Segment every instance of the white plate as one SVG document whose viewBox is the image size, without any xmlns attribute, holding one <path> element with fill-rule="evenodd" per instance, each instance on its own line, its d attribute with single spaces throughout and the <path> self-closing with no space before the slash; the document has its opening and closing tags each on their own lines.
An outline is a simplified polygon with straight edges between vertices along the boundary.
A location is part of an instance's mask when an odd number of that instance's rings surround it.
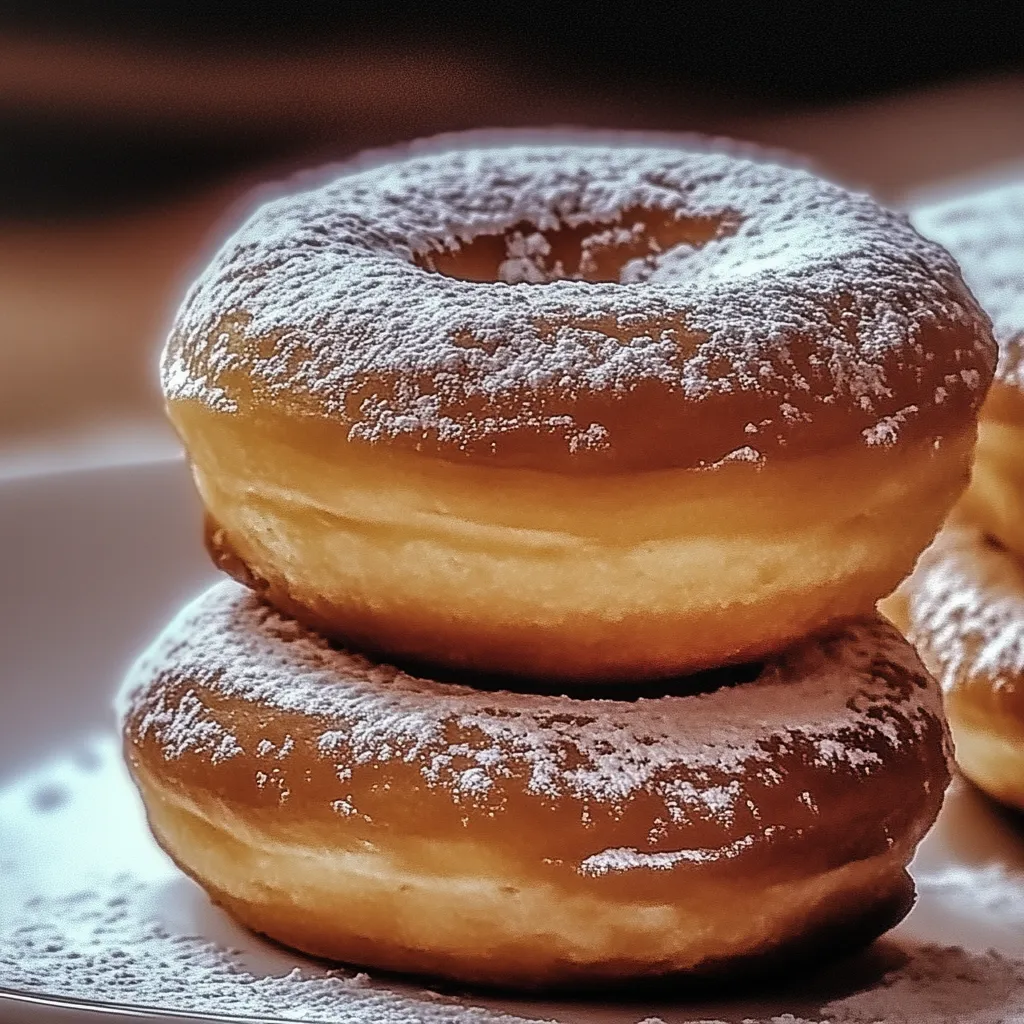
<svg viewBox="0 0 1024 1024">
<path fill-rule="evenodd" d="M 181 876 L 151 842 L 119 756 L 110 701 L 126 665 L 180 604 L 215 577 L 199 544 L 199 513 L 182 462 L 170 461 L 0 482 L 0 667 L 0 1020 L 36 1022 L 220 1019 L 224 1017 L 398 1023 L 494 1020 L 497 1012 L 574 1024 L 629 1024 L 655 1016 L 668 1024 L 705 1018 L 731 1020 L 791 1013 L 815 1018 L 830 999 L 876 986 L 883 967 L 905 959 L 920 963 L 920 942 L 962 945 L 952 974 L 965 977 L 962 987 L 942 981 L 940 1019 L 980 1020 L 1000 1006 L 1024 1012 L 1024 961 L 997 961 L 977 954 L 991 946 L 1012 958 L 1024 958 L 1024 847 L 1020 820 L 991 806 L 964 785 L 957 785 L 914 866 L 923 895 L 907 922 L 866 954 L 785 990 L 736 1002 L 696 1003 L 670 999 L 559 1003 L 429 992 L 420 983 L 335 972 L 264 942 L 237 927 Z M 924 1018 L 928 999 L 921 968 L 891 987 L 896 1012 Z M 862 996 L 842 1008 L 847 1020 L 869 1011 Z"/>
</svg>

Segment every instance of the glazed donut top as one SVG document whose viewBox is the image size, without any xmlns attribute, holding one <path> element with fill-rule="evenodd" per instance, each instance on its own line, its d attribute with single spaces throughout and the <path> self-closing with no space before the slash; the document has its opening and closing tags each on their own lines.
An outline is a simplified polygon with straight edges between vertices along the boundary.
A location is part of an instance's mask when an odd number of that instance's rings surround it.
<svg viewBox="0 0 1024 1024">
<path fill-rule="evenodd" d="M 923 234 L 945 246 L 960 263 L 965 280 L 993 321 L 1000 356 L 995 378 L 1002 383 L 1024 393 L 1024 181 L 1000 186 L 919 209 L 912 214 L 913 222 Z"/>
<path fill-rule="evenodd" d="M 267 203 L 225 244 L 185 298 L 165 351 L 161 376 L 169 403 L 196 402 L 226 413 L 331 424 L 340 443 L 385 446 L 451 460 L 579 473 L 708 467 L 730 460 L 755 464 L 858 444 L 879 446 L 962 431 L 985 395 L 995 357 L 989 326 L 945 251 L 917 235 L 904 217 L 806 172 L 720 153 L 651 146 L 513 144 L 425 153 L 343 175 L 325 186 Z"/>
<path fill-rule="evenodd" d="M 447 793 L 443 804 L 456 823 L 492 821 L 499 811 L 541 819 L 543 834 L 566 827 L 592 843 L 595 828 L 611 845 L 591 852 L 576 866 L 582 875 L 728 860 L 772 840 L 770 823 L 791 816 L 794 806 L 811 821 L 820 803 L 851 792 L 851 783 L 920 757 L 925 734 L 942 742 L 941 696 L 910 646 L 880 617 L 850 622 L 829 637 L 807 641 L 766 665 L 754 680 L 704 693 L 630 700 L 588 699 L 478 689 L 420 679 L 335 647 L 278 613 L 233 581 L 223 581 L 186 608 L 127 678 L 120 705 L 128 743 L 157 750 L 157 761 L 175 762 L 174 777 L 192 777 L 199 788 L 230 787 L 219 796 L 308 821 L 360 815 L 373 822 L 386 802 L 420 788 Z M 431 816 L 426 828 L 436 828 L 437 803 L 407 813 Z M 403 772 L 402 794 L 389 794 L 395 772 Z M 683 851 L 663 846 L 681 838 L 691 841 Z M 652 849 L 636 847 L 637 835 Z"/>
<path fill-rule="evenodd" d="M 922 556 L 913 574 L 899 591 L 909 603 L 909 635 L 929 660 L 945 692 L 979 682 L 996 685 L 1006 700 L 1015 699 L 1024 712 L 1024 690 L 1018 689 L 1024 676 L 1024 564 L 975 528 L 966 524 L 944 529 L 930 548 Z"/>
</svg>

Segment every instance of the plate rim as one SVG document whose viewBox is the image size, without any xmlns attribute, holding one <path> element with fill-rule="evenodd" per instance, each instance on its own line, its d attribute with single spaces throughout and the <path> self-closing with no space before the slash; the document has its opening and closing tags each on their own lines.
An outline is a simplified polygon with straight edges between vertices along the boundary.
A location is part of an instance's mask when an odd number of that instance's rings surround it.
<svg viewBox="0 0 1024 1024">
<path fill-rule="evenodd" d="M 93 458 L 67 454 L 66 461 L 61 461 L 62 453 L 55 456 L 55 463 L 40 460 L 34 464 L 29 456 L 16 459 L 7 458 L 0 451 L 0 489 L 59 478 L 76 477 L 97 473 L 121 470 L 129 471 L 143 467 L 151 467 L 173 463 L 187 463 L 187 456 L 182 448 L 171 450 L 131 453 L 122 458 L 111 458 L 107 453 Z"/>
<path fill-rule="evenodd" d="M 136 1020 L 164 1024 L 171 1021 L 180 1024 L 274 1024 L 318 1024 L 308 1018 L 289 1018 L 227 1014 L 162 1008 L 148 1004 L 131 1005 L 101 1000 L 88 1000 L 56 995 L 35 993 L 0 985 L 0 1011 L 6 1007 L 36 1007 L 90 1015 L 101 1018 L 118 1015 Z"/>
</svg>

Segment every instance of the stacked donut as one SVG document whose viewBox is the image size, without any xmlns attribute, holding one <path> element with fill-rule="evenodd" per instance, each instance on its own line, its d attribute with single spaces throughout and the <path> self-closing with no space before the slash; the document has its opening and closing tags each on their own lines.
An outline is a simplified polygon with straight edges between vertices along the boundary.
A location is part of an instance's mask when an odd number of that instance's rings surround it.
<svg viewBox="0 0 1024 1024">
<path fill-rule="evenodd" d="M 206 510 L 208 550 L 230 577 L 186 608 L 130 673 L 122 700 L 126 756 L 159 843 L 244 924 L 304 951 L 356 963 L 513 987 L 571 986 L 674 973 L 730 972 L 866 941 L 900 919 L 914 897 L 905 866 L 937 813 L 948 778 L 948 741 L 938 688 L 907 643 L 873 608 L 910 568 L 964 488 L 995 355 L 990 329 L 947 254 L 876 203 L 799 171 L 719 153 L 659 145 L 561 144 L 555 139 L 411 152 L 262 207 L 222 249 L 185 298 L 162 362 L 165 394 Z"/>
<path fill-rule="evenodd" d="M 958 763 L 965 775 L 996 799 L 1024 810 L 1024 182 L 1001 185 L 919 209 L 913 216 L 921 232 L 945 245 L 961 263 L 966 280 L 993 320 L 1000 353 L 995 380 L 981 413 L 977 456 L 970 487 L 951 520 L 885 610 L 905 628 L 944 688 L 947 713 L 956 743 Z"/>
</svg>

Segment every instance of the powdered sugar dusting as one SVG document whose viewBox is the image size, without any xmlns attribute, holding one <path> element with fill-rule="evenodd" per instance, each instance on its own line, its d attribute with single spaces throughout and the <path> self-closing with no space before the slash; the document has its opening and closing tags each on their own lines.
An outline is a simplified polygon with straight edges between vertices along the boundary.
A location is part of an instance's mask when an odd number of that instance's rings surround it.
<svg viewBox="0 0 1024 1024">
<path fill-rule="evenodd" d="M 831 636 L 798 645 L 765 667 L 756 681 L 697 695 L 619 700 L 593 700 L 477 690 L 420 679 L 336 648 L 264 604 L 246 588 L 224 580 L 183 611 L 129 675 L 122 699 L 129 737 L 136 743 L 155 742 L 169 762 L 185 755 L 211 766 L 222 745 L 251 749 L 260 758 L 254 788 L 276 787 L 281 802 L 305 781 L 282 744 L 268 760 L 272 741 L 261 733 L 244 737 L 227 734 L 217 710 L 226 697 L 310 718 L 312 733 L 295 744 L 333 773 L 332 807 L 343 816 L 367 811 L 352 804 L 351 775 L 363 765 L 417 764 L 424 784 L 489 814 L 499 814 L 510 793 L 572 801 L 584 825 L 597 810 L 619 816 L 640 796 L 655 801 L 651 815 L 664 823 L 651 833 L 652 852 L 666 852 L 665 844 L 694 823 L 713 823 L 727 846 L 734 828 L 756 829 L 761 841 L 769 841 L 770 822 L 760 822 L 757 801 L 746 789 L 773 790 L 785 782 L 788 769 L 779 772 L 780 758 L 819 772 L 833 786 L 835 773 L 868 780 L 893 751 L 942 732 L 939 694 L 907 643 L 879 618 L 851 622 Z M 816 814 L 818 801 L 809 793 L 797 813 L 800 818 Z M 276 715 L 256 715 L 266 729 Z"/>
<path fill-rule="evenodd" d="M 957 947 L 926 946 L 918 948 L 903 967 L 888 974 L 878 986 L 823 1006 L 821 1020 L 843 1024 L 1013 1024 L 1024 1019 L 1024 963 L 993 952 L 973 954 Z M 810 1024 L 796 1019 L 792 1024 Z"/>
<path fill-rule="evenodd" d="M 900 437 L 900 427 L 921 411 L 917 406 L 911 405 L 879 420 L 878 423 L 862 432 L 867 445 L 876 445 L 891 446 L 896 444 Z"/>
<path fill-rule="evenodd" d="M 908 636 L 916 645 L 946 691 L 977 677 L 997 682 L 1018 679 L 1024 672 L 1024 565 L 975 528 L 961 525 L 946 528 L 928 550 L 923 554 L 912 576 L 900 587 L 908 602 Z"/>
<path fill-rule="evenodd" d="M 913 212 L 912 219 L 922 233 L 945 246 L 960 263 L 965 280 L 992 319 L 1000 352 L 997 378 L 1024 391 L 1024 181 L 1002 185 L 921 208 Z"/>
<path fill-rule="evenodd" d="M 0 986 L 75 999 L 190 1013 L 223 1014 L 249 1019 L 356 1024 L 527 1024 L 522 1018 L 496 1013 L 426 991 L 395 992 L 389 987 L 373 984 L 367 974 L 319 969 L 311 963 L 279 976 L 250 973 L 239 952 L 222 948 L 200 936 L 176 934 L 144 913 L 148 888 L 125 874 L 62 897 L 35 897 L 27 902 L 21 918 L 0 933 Z"/>
<path fill-rule="evenodd" d="M 604 850 L 585 859 L 580 866 L 580 873 L 586 876 L 598 876 L 610 873 L 629 871 L 639 868 L 658 870 L 668 870 L 682 862 L 705 863 L 723 859 L 730 859 L 754 844 L 755 836 L 747 835 L 724 848 L 712 850 L 694 849 L 650 853 L 631 848 L 615 848 Z"/>
<path fill-rule="evenodd" d="M 767 458 L 801 439 L 822 439 L 846 413 L 846 430 L 920 428 L 941 384 L 961 408 L 980 404 L 994 357 L 988 326 L 944 250 L 918 237 L 903 216 L 799 170 L 727 155 L 658 146 L 561 145 L 553 143 L 454 149 L 348 173 L 323 188 L 266 204 L 226 243 L 186 297 L 164 356 L 163 383 L 167 397 L 230 412 L 241 398 L 295 413 L 325 417 L 345 427 L 351 440 L 372 443 L 402 438 L 450 457 L 500 454 L 520 434 L 541 435 L 547 448 L 599 461 L 630 445 L 637 461 L 656 465 L 668 458 L 660 433 L 652 434 L 647 451 L 635 430 L 657 393 L 684 419 L 700 408 L 737 401 L 757 408 L 758 458 Z M 572 280 L 547 265 L 546 231 L 597 224 L 585 246 L 622 245 L 636 226 L 619 222 L 624 210 L 656 210 L 680 221 L 729 225 L 701 243 L 685 242 L 627 263 L 619 283 Z M 495 282 L 466 281 L 427 271 L 415 263 L 424 254 L 456 249 L 484 235 L 506 235 L 507 252 Z M 746 445 L 743 413 L 730 436 L 707 437 L 680 424 L 680 465 L 712 465 Z M 601 396 L 636 415 L 597 419 L 584 408 L 586 397 Z"/>
<path fill-rule="evenodd" d="M 625 1006 L 547 1005 L 538 1015 L 523 1003 L 524 1018 L 473 1005 L 481 1000 L 450 998 L 420 987 L 343 970 L 327 970 L 300 958 L 297 966 L 274 973 L 251 967 L 246 952 L 228 948 L 204 936 L 170 928 L 153 915 L 154 891 L 128 874 L 95 880 L 68 895 L 30 896 L 12 920 L 0 929 L 0 988 L 73 1000 L 193 1014 L 221 1014 L 263 1021 L 278 1020 L 329 1024 L 524 1024 L 529 1021 L 583 1021 L 593 1012 L 622 1024 L 719 1024 L 682 1000 L 654 1016 Z M 906 944 L 900 952 L 903 963 L 844 997 L 775 996 L 775 1012 L 741 1019 L 747 1024 L 999 1024 L 1024 1020 L 1024 962 L 992 951 L 976 953 L 956 946 Z M 970 899 L 972 872 L 965 869 L 963 896 Z M 1015 907 L 1022 922 L 1021 890 Z M 788 1004 L 796 1013 L 779 1012 Z"/>
</svg>

